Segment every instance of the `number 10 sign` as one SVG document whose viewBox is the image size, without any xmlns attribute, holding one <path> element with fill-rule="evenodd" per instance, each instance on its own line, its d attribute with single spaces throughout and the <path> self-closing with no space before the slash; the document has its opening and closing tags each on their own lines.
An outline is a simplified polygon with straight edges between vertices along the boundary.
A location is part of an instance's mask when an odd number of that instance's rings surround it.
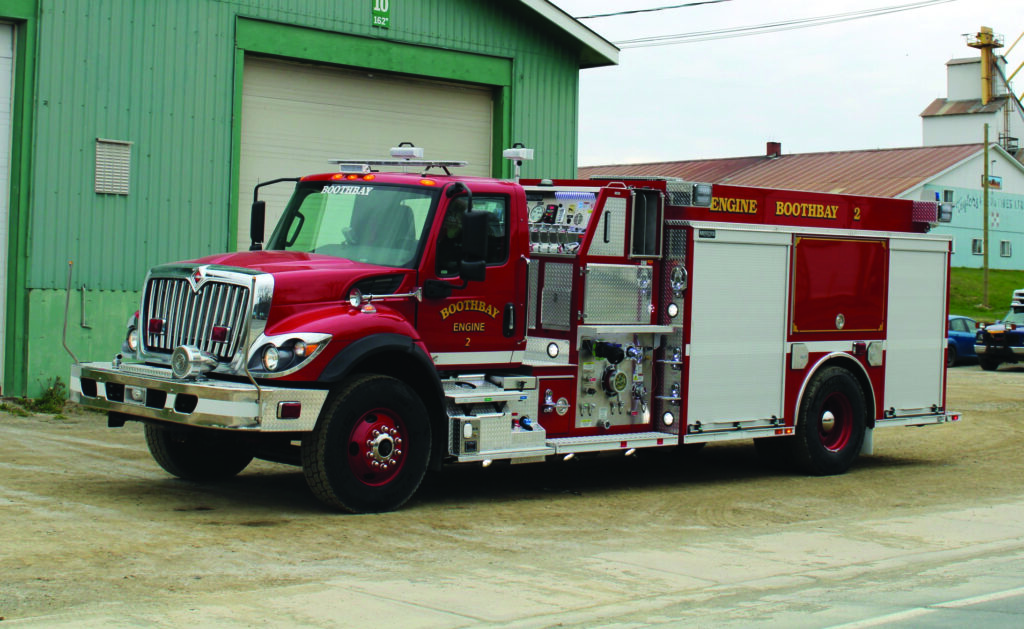
<svg viewBox="0 0 1024 629">
<path fill-rule="evenodd" d="M 372 25 L 376 27 L 389 28 L 390 24 L 390 0 L 372 0 Z"/>
</svg>

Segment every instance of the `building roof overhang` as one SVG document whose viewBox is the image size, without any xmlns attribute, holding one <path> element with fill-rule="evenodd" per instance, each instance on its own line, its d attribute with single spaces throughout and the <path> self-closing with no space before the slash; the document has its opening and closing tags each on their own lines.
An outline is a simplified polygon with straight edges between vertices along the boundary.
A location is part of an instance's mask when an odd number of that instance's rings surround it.
<svg viewBox="0 0 1024 629">
<path fill-rule="evenodd" d="M 580 69 L 614 65 L 618 65 L 619 48 L 584 25 L 547 0 L 520 0 L 521 3 L 532 10 L 580 43 Z"/>
<path fill-rule="evenodd" d="M 1008 95 L 1000 95 L 992 98 L 986 105 L 981 99 L 953 100 L 942 98 L 935 99 L 919 116 L 923 117 L 930 117 L 954 115 L 981 114 L 997 113 L 1004 107 L 1008 100 Z"/>
</svg>

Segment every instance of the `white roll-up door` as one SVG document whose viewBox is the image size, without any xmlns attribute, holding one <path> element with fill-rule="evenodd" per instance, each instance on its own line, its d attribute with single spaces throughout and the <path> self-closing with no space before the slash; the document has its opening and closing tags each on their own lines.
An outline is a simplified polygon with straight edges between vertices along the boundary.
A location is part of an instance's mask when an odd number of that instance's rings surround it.
<svg viewBox="0 0 1024 629">
<path fill-rule="evenodd" d="M 759 233 L 719 228 L 711 231 L 713 239 L 695 239 L 693 247 L 693 278 L 690 291 L 691 307 L 691 340 L 688 349 L 688 422 L 709 425 L 783 417 L 786 340 L 787 289 L 789 273 L 790 235 L 783 233 Z"/>
<path fill-rule="evenodd" d="M 282 177 L 296 177 L 335 169 L 326 160 L 334 158 L 387 158 L 389 149 L 406 140 L 424 148 L 426 159 L 469 161 L 469 166 L 458 171 L 468 175 L 491 176 L 493 120 L 493 95 L 491 89 L 391 75 L 280 61 L 247 56 L 244 65 L 238 232 L 237 244 L 239 251 L 249 248 L 249 211 L 256 183 Z M 267 202 L 266 237 L 270 235 L 292 189 L 287 183 L 261 189 L 260 198 Z"/>
<path fill-rule="evenodd" d="M 10 149 L 13 91 L 13 25 L 0 23 L 0 392 L 3 388 L 5 353 L 5 321 L 7 286 L 8 266 L 7 244 L 9 231 L 10 160 Z"/>
</svg>

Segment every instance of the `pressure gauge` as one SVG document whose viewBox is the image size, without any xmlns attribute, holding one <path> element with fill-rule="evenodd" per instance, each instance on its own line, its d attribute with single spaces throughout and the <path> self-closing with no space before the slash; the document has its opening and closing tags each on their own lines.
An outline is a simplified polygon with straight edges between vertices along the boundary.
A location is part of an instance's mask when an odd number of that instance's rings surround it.
<svg viewBox="0 0 1024 629">
<path fill-rule="evenodd" d="M 531 208 L 529 215 L 529 221 L 533 223 L 539 222 L 542 218 L 544 214 L 544 205 L 539 204 Z"/>
</svg>

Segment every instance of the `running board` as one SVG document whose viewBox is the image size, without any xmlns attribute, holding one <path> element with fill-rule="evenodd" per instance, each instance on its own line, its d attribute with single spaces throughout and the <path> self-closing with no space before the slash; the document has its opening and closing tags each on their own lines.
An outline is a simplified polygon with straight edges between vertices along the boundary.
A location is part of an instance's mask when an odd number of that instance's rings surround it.
<svg viewBox="0 0 1024 629">
<path fill-rule="evenodd" d="M 554 449 L 555 454 L 605 451 L 664 446 L 676 446 L 679 442 L 679 436 L 673 433 L 653 432 L 643 432 L 612 435 L 601 435 L 582 437 L 555 438 L 546 440 L 546 445 Z"/>
</svg>

